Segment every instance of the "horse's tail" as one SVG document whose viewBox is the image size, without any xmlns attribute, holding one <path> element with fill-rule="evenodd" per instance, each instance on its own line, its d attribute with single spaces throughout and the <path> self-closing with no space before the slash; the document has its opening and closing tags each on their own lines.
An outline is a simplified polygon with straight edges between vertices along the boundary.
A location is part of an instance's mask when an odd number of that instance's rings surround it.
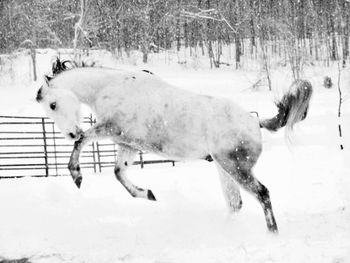
<svg viewBox="0 0 350 263">
<path fill-rule="evenodd" d="M 260 122 L 260 127 L 265 128 L 271 131 L 276 131 L 282 127 L 286 126 L 286 136 L 292 131 L 293 127 L 296 123 L 305 119 L 307 115 L 310 99 L 312 95 L 312 86 L 310 82 L 305 80 L 295 80 L 292 84 L 289 90 L 276 105 L 278 109 L 278 114 L 274 117 L 270 119 L 265 119 Z"/>
</svg>

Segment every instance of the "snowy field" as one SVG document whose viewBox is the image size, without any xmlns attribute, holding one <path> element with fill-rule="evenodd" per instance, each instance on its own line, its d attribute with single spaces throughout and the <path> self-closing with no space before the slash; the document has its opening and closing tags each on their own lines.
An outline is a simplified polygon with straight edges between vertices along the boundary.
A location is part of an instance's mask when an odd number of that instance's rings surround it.
<svg viewBox="0 0 350 263">
<path fill-rule="evenodd" d="M 263 131 L 264 151 L 254 171 L 258 179 L 269 188 L 273 206 L 280 233 L 274 236 L 267 232 L 263 212 L 258 202 L 243 191 L 243 208 L 237 215 L 229 215 L 226 208 L 217 172 L 213 163 L 202 161 L 184 163 L 153 165 L 148 165 L 143 169 L 137 166 L 130 168 L 129 177 L 137 185 L 152 189 L 158 201 L 154 202 L 132 198 L 115 179 L 112 170 L 97 174 L 82 171 L 84 176 L 82 187 L 78 190 L 70 177 L 61 177 L 40 179 L 30 178 L 11 180 L 0 180 L 0 259 L 29 258 L 30 262 L 84 262 L 88 263 L 115 262 L 191 263 L 196 262 L 207 263 L 236 262 L 345 263 L 350 261 L 350 106 L 349 99 L 343 105 L 343 142 L 345 150 L 339 151 L 337 110 L 338 104 L 338 94 L 336 88 L 327 90 L 322 86 L 323 76 L 330 75 L 336 84 L 337 64 L 329 68 L 317 67 L 307 69 L 304 76 L 313 83 L 314 91 L 308 118 L 296 127 L 292 144 L 288 146 L 284 139 L 283 129 L 276 133 Z M 196 69 L 151 62 L 149 66 L 124 66 L 130 68 L 147 68 L 175 85 L 198 93 L 226 97 L 231 99 L 250 111 L 258 111 L 261 117 L 272 117 L 276 112 L 273 101 L 292 81 L 286 69 L 275 69 L 272 76 L 274 92 L 269 92 L 265 86 L 254 92 L 249 88 L 256 79 L 257 71 L 240 70 L 235 71 L 231 68 L 212 70 L 202 67 Z M 44 113 L 34 99 L 40 83 L 18 82 L 0 85 L 0 115 L 40 116 Z M 344 92 L 350 92 L 350 73 L 348 69 L 342 82 Z M 42 59 L 39 72 L 45 72 L 44 59 Z"/>
</svg>

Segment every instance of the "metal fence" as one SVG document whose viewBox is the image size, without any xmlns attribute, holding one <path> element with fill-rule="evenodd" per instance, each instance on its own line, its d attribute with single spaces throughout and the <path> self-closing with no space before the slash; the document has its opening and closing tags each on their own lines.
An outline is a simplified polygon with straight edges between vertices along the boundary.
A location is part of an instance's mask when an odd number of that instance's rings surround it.
<svg viewBox="0 0 350 263">
<path fill-rule="evenodd" d="M 43 117 L 0 116 L 0 179 L 7 178 L 17 178 L 29 176 L 34 177 L 44 177 L 51 176 L 68 175 L 67 165 L 73 148 L 73 143 L 65 139 L 55 126 L 51 119 Z M 101 172 L 103 168 L 109 167 L 113 167 L 118 156 L 116 144 L 106 140 L 104 141 L 95 141 L 84 147 L 80 157 L 80 164 L 81 168 L 90 169 L 96 172 Z M 163 163 L 165 162 L 170 163 L 174 166 L 175 162 L 171 160 L 154 159 L 151 155 L 139 151 L 139 160 L 133 163 L 142 167 L 146 164 Z M 96 122 L 92 116 L 84 118 L 83 125 L 87 128 Z"/>
</svg>

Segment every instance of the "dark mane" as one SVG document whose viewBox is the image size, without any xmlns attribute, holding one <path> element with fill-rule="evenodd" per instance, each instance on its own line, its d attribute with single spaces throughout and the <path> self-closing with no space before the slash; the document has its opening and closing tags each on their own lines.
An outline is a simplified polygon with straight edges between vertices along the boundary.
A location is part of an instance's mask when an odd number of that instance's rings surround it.
<svg viewBox="0 0 350 263">
<path fill-rule="evenodd" d="M 95 62 L 87 63 L 89 62 L 81 61 L 80 63 L 72 60 L 67 60 L 61 61 L 59 57 L 58 56 L 54 62 L 53 61 L 52 68 L 52 75 L 50 76 L 44 76 L 49 80 L 50 80 L 58 75 L 63 72 L 69 70 L 76 68 L 89 67 L 93 67 L 95 66 Z"/>
<path fill-rule="evenodd" d="M 72 65 L 74 64 L 70 61 L 69 60 L 61 61 L 59 57 L 58 56 L 54 62 L 53 61 L 52 68 L 52 72 L 53 78 L 62 72 L 67 70 L 71 68 L 67 66 L 67 62 L 68 63 Z"/>
</svg>

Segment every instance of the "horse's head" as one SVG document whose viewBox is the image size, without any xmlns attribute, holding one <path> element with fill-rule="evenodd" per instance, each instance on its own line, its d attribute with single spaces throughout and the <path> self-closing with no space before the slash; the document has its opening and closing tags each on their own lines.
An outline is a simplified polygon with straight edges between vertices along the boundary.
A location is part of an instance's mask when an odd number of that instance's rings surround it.
<svg viewBox="0 0 350 263">
<path fill-rule="evenodd" d="M 81 118 L 80 111 L 80 102 L 77 97 L 73 92 L 69 90 L 56 87 L 53 84 L 50 77 L 46 76 L 44 78 L 44 82 L 40 89 L 38 90 L 36 99 L 43 107 L 48 116 L 53 119 L 58 127 L 64 135 L 66 137 L 69 139 L 78 140 L 82 134 L 82 130 L 80 127 L 80 122 Z"/>
</svg>

